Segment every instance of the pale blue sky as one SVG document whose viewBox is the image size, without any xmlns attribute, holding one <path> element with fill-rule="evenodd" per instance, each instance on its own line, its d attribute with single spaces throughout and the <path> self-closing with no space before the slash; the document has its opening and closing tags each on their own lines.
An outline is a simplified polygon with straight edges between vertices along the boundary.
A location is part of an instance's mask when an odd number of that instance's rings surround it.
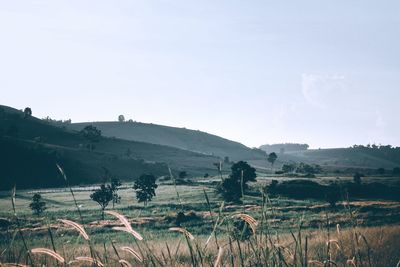
<svg viewBox="0 0 400 267">
<path fill-rule="evenodd" d="M 21 108 L 30 106 L 35 116 L 78 121 L 116 120 L 119 114 L 140 121 L 202 130 L 244 143 L 249 146 L 280 142 L 305 142 L 314 147 L 333 147 L 372 143 L 400 145 L 400 1 L 337 0 L 333 1 L 187 1 L 12 1 L 0 0 L 0 104 Z"/>
</svg>

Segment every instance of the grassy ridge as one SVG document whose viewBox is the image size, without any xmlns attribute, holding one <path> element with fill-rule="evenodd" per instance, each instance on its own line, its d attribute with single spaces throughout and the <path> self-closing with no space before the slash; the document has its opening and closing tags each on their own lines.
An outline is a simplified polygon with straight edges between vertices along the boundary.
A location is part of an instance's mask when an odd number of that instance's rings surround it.
<svg viewBox="0 0 400 267">
<path fill-rule="evenodd" d="M 25 118 L 23 112 L 8 107 L 0 106 L 0 143 L 2 148 L 0 152 L 0 161 L 4 164 L 0 172 L 0 189 L 10 188 L 15 182 L 19 188 L 36 186 L 41 187 L 57 186 L 60 181 L 57 177 L 55 166 L 56 162 L 62 164 L 69 175 L 71 182 L 75 184 L 84 184 L 102 181 L 103 167 L 109 169 L 113 174 L 121 179 L 130 180 L 144 173 L 151 172 L 157 175 L 168 175 L 167 164 L 175 171 L 186 170 L 192 175 L 201 175 L 213 169 L 213 163 L 219 160 L 215 157 L 160 145 L 103 137 L 98 142 L 94 143 L 95 148 L 92 152 L 86 148 L 87 140 L 77 132 L 60 127 L 55 126 L 33 117 Z"/>
<path fill-rule="evenodd" d="M 264 154 L 257 150 L 250 149 L 242 144 L 217 136 L 203 132 L 184 128 L 171 127 L 167 126 L 146 123 L 134 122 L 92 122 L 88 123 L 74 123 L 66 125 L 69 129 L 77 130 L 81 130 L 87 125 L 91 124 L 101 130 L 105 136 L 111 137 L 115 137 L 128 140 L 144 142 L 169 146 L 191 151 L 202 153 L 209 155 L 214 155 L 223 158 L 226 156 L 235 161 L 240 160 L 257 159 L 264 158 Z"/>
</svg>

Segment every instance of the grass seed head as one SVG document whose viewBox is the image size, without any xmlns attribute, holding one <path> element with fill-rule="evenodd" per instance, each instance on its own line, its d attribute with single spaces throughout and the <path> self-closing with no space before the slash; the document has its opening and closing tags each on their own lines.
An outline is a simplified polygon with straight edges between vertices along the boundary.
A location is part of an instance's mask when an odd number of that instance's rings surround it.
<svg viewBox="0 0 400 267">
<path fill-rule="evenodd" d="M 35 249 L 31 249 L 31 253 L 34 254 L 44 254 L 48 255 L 52 257 L 61 263 L 64 263 L 65 261 L 65 259 L 59 254 L 52 250 L 45 248 L 33 248 Z"/>
</svg>

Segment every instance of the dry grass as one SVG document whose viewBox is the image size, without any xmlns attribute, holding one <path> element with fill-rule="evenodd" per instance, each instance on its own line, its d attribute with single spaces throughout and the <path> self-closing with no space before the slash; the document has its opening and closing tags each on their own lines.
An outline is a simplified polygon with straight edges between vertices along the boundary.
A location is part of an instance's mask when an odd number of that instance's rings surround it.
<svg viewBox="0 0 400 267">
<path fill-rule="evenodd" d="M 219 212 L 213 212 L 205 192 L 206 201 L 209 207 L 208 217 L 212 220 L 214 226 L 211 233 L 202 233 L 211 235 L 208 239 L 201 236 L 195 236 L 185 228 L 173 227 L 168 230 L 182 234 L 170 238 L 164 242 L 148 240 L 132 228 L 128 218 L 122 214 L 112 211 L 106 211 L 106 213 L 117 218 L 124 227 L 114 227 L 113 229 L 123 231 L 135 237 L 124 243 L 117 244 L 112 240 L 105 240 L 95 243 L 85 230 L 88 225 L 60 218 L 60 222 L 77 230 L 86 241 L 83 245 L 77 242 L 65 243 L 55 245 L 50 227 L 48 226 L 49 242 L 39 248 L 27 248 L 26 238 L 22 231 L 15 210 L 15 190 L 12 197 L 15 218 L 18 224 L 13 237 L 8 248 L 0 253 L 0 266 L 147 266 L 289 266 L 297 267 L 318 266 L 337 266 L 378 267 L 394 266 L 398 265 L 400 258 L 399 250 L 400 246 L 400 226 L 391 226 L 360 228 L 350 210 L 348 217 L 342 220 L 347 220 L 349 227 L 342 229 L 339 224 L 334 228 L 327 214 L 325 227 L 313 231 L 302 229 L 301 219 L 297 226 L 297 231 L 282 234 L 272 229 L 279 229 L 280 221 L 274 219 L 271 214 L 275 209 L 266 202 L 266 196 L 262 198 L 263 205 L 249 207 L 241 206 L 243 212 L 238 214 L 225 213 L 223 202 L 220 206 Z M 239 218 L 244 221 L 246 226 L 252 230 L 249 238 L 244 240 L 236 237 L 234 220 Z M 16 233 L 20 234 L 24 246 L 19 246 L 14 241 Z M 111 225 L 99 223 L 93 230 L 98 231 Z M 248 208 L 257 213 L 250 215 L 246 213 Z M 74 199 L 78 211 L 80 211 Z"/>
</svg>

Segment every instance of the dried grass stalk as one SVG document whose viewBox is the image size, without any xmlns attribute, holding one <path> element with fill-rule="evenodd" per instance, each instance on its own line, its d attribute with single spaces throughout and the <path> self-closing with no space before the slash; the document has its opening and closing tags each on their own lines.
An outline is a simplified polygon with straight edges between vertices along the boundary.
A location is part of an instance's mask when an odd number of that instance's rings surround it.
<svg viewBox="0 0 400 267">
<path fill-rule="evenodd" d="M 313 264 L 319 266 L 325 266 L 325 264 L 320 261 L 316 260 L 309 260 L 308 262 L 309 264 Z"/>
<path fill-rule="evenodd" d="M 90 239 L 83 226 L 75 222 L 69 220 L 63 219 L 58 219 L 58 221 L 62 222 L 64 224 L 72 227 L 78 231 L 84 238 L 84 239 L 88 240 Z"/>
<path fill-rule="evenodd" d="M 222 247 L 219 247 L 219 250 L 217 258 L 214 264 L 214 267 L 218 267 L 221 266 L 223 253 L 224 251 Z"/>
<path fill-rule="evenodd" d="M 231 216 L 234 218 L 239 218 L 246 222 L 250 227 L 255 235 L 257 227 L 258 226 L 258 222 L 251 216 L 250 215 L 241 213 L 242 214 L 238 214 Z"/>
<path fill-rule="evenodd" d="M 123 259 L 120 259 L 119 262 L 120 264 L 126 267 L 132 267 L 132 265 L 127 261 Z"/>
<path fill-rule="evenodd" d="M 138 261 L 143 262 L 143 260 L 140 254 L 133 249 L 133 248 L 126 246 L 122 247 L 121 246 L 121 250 L 126 251 L 133 255 Z"/>
<path fill-rule="evenodd" d="M 59 254 L 52 250 L 45 248 L 33 248 L 35 249 L 31 249 L 31 253 L 36 254 L 43 254 L 48 255 L 52 257 L 61 263 L 64 263 L 65 261 L 65 259 Z"/>
<path fill-rule="evenodd" d="M 122 230 L 124 229 L 119 228 L 119 230 L 125 231 L 130 233 L 136 238 L 139 240 L 143 240 L 143 237 L 131 227 L 131 225 L 126 217 L 121 214 L 118 213 L 114 211 L 106 211 L 104 212 L 110 215 L 114 216 L 120 220 L 122 224 L 126 227 L 127 230 Z"/>
<path fill-rule="evenodd" d="M 95 259 L 91 257 L 81 256 L 82 257 L 78 257 L 74 260 L 69 262 L 68 265 L 73 264 L 79 262 L 88 262 L 92 264 L 94 264 L 101 267 L 104 267 L 104 264 L 100 262 L 101 261 Z"/>
<path fill-rule="evenodd" d="M 173 227 L 169 228 L 170 231 L 174 231 L 179 232 L 183 234 L 191 240 L 194 240 L 194 236 L 187 230 L 183 228 L 177 227 Z"/>
</svg>

